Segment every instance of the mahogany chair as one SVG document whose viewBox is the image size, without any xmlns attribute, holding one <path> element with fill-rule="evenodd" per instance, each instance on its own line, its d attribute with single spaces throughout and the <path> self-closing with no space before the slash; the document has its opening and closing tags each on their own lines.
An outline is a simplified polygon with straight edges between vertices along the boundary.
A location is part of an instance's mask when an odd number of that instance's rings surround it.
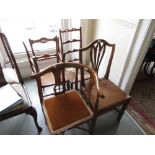
<svg viewBox="0 0 155 155">
<path fill-rule="evenodd" d="M 52 38 L 41 38 L 37 40 L 33 40 L 29 39 L 30 46 L 31 48 L 31 52 L 29 51 L 24 42 L 23 43 L 24 46 L 26 51 L 29 63 L 33 74 L 36 73 L 40 72 L 43 68 L 39 67 L 42 65 L 39 66 L 39 63 L 43 61 L 45 65 L 45 61 L 46 62 L 50 63 L 51 60 L 51 64 L 57 63 L 61 61 L 61 56 L 59 50 L 59 39 L 56 35 L 55 37 L 51 39 Z M 46 44 L 49 44 L 50 42 L 51 46 L 53 42 L 54 46 L 52 49 L 48 49 L 50 52 L 55 46 L 56 52 L 50 54 L 46 53 L 41 55 L 38 55 L 39 51 L 43 51 L 41 50 L 38 51 L 38 47 L 36 50 L 36 46 L 39 45 L 40 45 L 40 48 Z M 49 75 L 50 74 L 45 74 L 45 75 L 41 77 L 41 79 L 43 91 L 45 87 L 52 86 L 54 81 L 52 80 L 54 80 L 53 76 Z"/>
<path fill-rule="evenodd" d="M 27 91 L 23 80 L 21 75 L 17 64 L 8 41 L 7 38 L 4 33 L 0 33 L 0 38 L 5 51 L 4 51 L 8 57 L 11 68 L 2 68 L 1 64 L 0 67 L 0 87 L 1 87 L 9 83 L 21 96 L 23 100 L 21 103 L 8 109 L 0 112 L 0 121 L 19 115 L 24 113 L 27 114 L 31 115 L 33 118 L 38 131 L 39 132 L 43 131 L 42 130 L 42 128 L 38 125 L 37 118 L 37 113 L 35 108 L 33 107 Z M 14 76 L 12 75 L 16 75 L 16 78 L 12 77 L 9 79 L 10 76 Z M 19 80 L 11 80 L 17 78 Z M 11 71 L 11 75 L 10 73 Z M 12 74 L 13 73 L 15 74 Z"/>
<path fill-rule="evenodd" d="M 94 107 L 95 116 L 92 123 L 93 129 L 95 126 L 96 120 L 98 116 L 102 115 L 114 109 L 119 112 L 117 119 L 120 120 L 130 100 L 130 96 L 127 94 L 116 85 L 109 79 L 109 77 L 112 61 L 114 54 L 115 48 L 115 44 L 111 44 L 106 41 L 102 39 L 97 39 L 89 44 L 87 47 L 79 49 L 80 50 L 74 50 L 75 52 L 79 52 L 80 62 L 81 63 L 83 63 L 83 55 L 86 54 L 90 59 L 89 65 L 92 67 L 97 74 L 99 79 L 99 87 L 101 91 L 100 93 L 104 95 L 104 98 L 100 98 L 99 101 L 98 107 L 96 109 L 95 106 Z M 99 78 L 99 73 L 103 72 L 104 68 L 100 65 L 102 64 L 106 64 L 104 76 L 100 77 Z M 94 99 L 94 94 L 96 94 L 96 90 L 95 88 L 92 92 L 91 97 L 92 103 L 95 103 L 93 97 Z M 122 106 L 121 109 L 116 107 L 119 107 Z M 105 55 L 105 59 L 104 57 Z"/>
<path fill-rule="evenodd" d="M 98 84 L 98 80 L 96 74 L 93 70 L 86 66 L 78 63 L 73 63 L 70 62 L 66 63 L 59 63 L 52 66 L 50 66 L 36 74 L 32 76 L 32 78 L 36 78 L 38 86 L 38 92 L 45 117 L 49 129 L 52 134 L 60 134 L 74 127 L 90 132 L 91 131 L 84 128 L 79 127 L 79 125 L 89 121 L 89 120 L 93 118 L 93 113 L 92 109 L 91 109 L 93 105 L 97 106 L 98 102 L 98 96 L 101 96 L 99 90 Z M 52 72 L 54 76 L 55 80 L 55 85 L 51 88 L 53 92 L 53 96 L 45 97 L 44 97 L 42 92 L 41 89 L 41 82 L 40 77 L 49 72 Z M 70 82 L 65 79 L 65 69 L 67 69 L 68 68 L 75 68 L 76 72 L 75 81 L 74 87 L 71 87 Z M 90 75 L 89 81 L 86 82 L 88 83 L 82 83 L 82 81 L 79 85 L 78 75 L 79 71 L 81 73 L 81 77 L 83 80 L 83 73 L 84 71 L 89 73 Z M 95 102 L 92 106 L 92 104 L 89 99 L 90 99 L 90 95 L 93 87 L 94 88 L 96 89 L 96 98 L 94 95 Z"/>
</svg>

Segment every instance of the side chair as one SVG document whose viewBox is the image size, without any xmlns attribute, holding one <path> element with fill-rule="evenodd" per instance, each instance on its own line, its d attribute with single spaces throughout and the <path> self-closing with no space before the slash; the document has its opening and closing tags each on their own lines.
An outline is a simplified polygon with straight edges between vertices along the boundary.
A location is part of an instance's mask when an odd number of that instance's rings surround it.
<svg viewBox="0 0 155 155">
<path fill-rule="evenodd" d="M 37 112 L 35 108 L 33 107 L 30 99 L 26 88 L 22 77 L 15 58 L 13 54 L 7 38 L 4 33 L 0 33 L 0 40 L 2 43 L 2 44 L 4 47 L 6 54 L 8 57 L 9 63 L 11 67 L 3 68 L 0 62 L 0 90 L 1 88 L 1 87 L 7 84 L 10 84 L 17 92 L 22 98 L 23 100 L 24 101 L 19 104 L 14 106 L 12 106 L 6 110 L 1 111 L 0 114 L 0 121 L 2 121 L 9 118 L 20 115 L 21 114 L 28 114 L 32 116 L 33 118 L 38 131 L 39 132 L 43 131 L 42 130 L 42 128 L 38 125 L 37 118 Z M 12 76 L 15 75 L 15 78 L 9 76 Z M 17 79 L 16 81 L 12 79 Z M 10 73 L 11 71 L 11 75 Z"/>
<path fill-rule="evenodd" d="M 59 39 L 56 35 L 54 38 L 47 38 L 43 37 L 39 39 L 35 40 L 29 39 L 29 43 L 31 48 L 31 53 L 28 49 L 25 43 L 23 41 L 24 48 L 25 48 L 28 59 L 32 72 L 32 74 L 40 72 L 43 69 L 47 67 L 41 67 L 40 63 L 43 62 L 44 64 L 48 63 L 52 64 L 57 63 L 61 61 L 61 57 L 59 49 Z M 54 78 L 53 75 L 47 74 L 45 74 L 45 75 L 41 77 L 42 87 L 43 91 L 44 91 L 46 87 L 52 86 L 54 82 Z M 51 47 L 50 49 L 46 49 L 46 51 L 41 49 L 38 49 L 46 45 L 49 44 L 51 45 Z M 38 53 L 42 51 L 45 54 L 40 54 Z M 45 97 L 46 95 L 48 96 L 49 94 L 44 93 Z M 47 50 L 51 52 L 50 54 L 46 52 L 48 51 Z M 55 52 L 52 52 L 52 50 L 55 50 Z M 53 47 L 52 49 L 52 45 L 53 43 Z M 39 48 L 38 46 L 39 44 Z"/>
<path fill-rule="evenodd" d="M 89 63 L 90 67 L 95 71 L 98 76 L 99 80 L 99 83 L 100 93 L 104 95 L 104 98 L 99 98 L 99 100 L 98 107 L 95 106 L 95 102 L 94 97 L 96 94 L 96 89 L 94 88 L 91 94 L 91 100 L 93 104 L 94 102 L 93 109 L 95 113 L 94 114 L 94 118 L 92 122 L 92 128 L 95 128 L 96 121 L 98 116 L 102 115 L 112 110 L 116 110 L 119 114 L 117 118 L 119 122 L 120 121 L 130 100 L 131 99 L 129 95 L 122 90 L 115 84 L 109 79 L 109 77 L 112 61 L 114 56 L 115 48 L 115 44 L 111 44 L 109 43 L 105 40 L 101 39 L 97 39 L 89 44 L 87 47 L 79 49 L 80 50 L 74 50 L 74 52 L 79 52 L 80 62 L 82 64 L 84 63 L 83 58 L 84 60 L 84 55 L 86 55 L 90 58 Z M 103 67 L 101 64 L 106 64 L 103 69 Z M 102 74 L 100 78 L 99 73 L 103 73 Z M 104 76 L 103 74 L 104 69 L 105 71 Z M 94 129 L 90 130 L 93 131 L 93 130 Z"/>
</svg>

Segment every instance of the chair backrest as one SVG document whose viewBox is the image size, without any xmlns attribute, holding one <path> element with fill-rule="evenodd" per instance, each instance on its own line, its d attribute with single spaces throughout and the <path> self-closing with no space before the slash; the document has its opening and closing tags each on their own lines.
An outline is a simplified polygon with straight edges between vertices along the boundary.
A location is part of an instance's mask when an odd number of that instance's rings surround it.
<svg viewBox="0 0 155 155">
<path fill-rule="evenodd" d="M 86 96 L 88 100 L 90 99 L 90 95 L 93 88 L 96 87 L 96 92 L 97 96 L 99 95 L 99 91 L 98 80 L 97 76 L 93 69 L 90 68 L 85 65 L 77 63 L 69 62 L 67 63 L 58 63 L 48 67 L 45 69 L 36 74 L 32 75 L 32 78 L 36 78 L 37 79 L 38 91 L 40 99 L 40 101 L 42 104 L 44 99 L 43 92 L 41 86 L 41 84 L 40 77 L 47 73 L 52 72 L 54 76 L 55 82 L 53 88 L 49 88 L 54 92 L 50 95 L 58 95 L 67 91 L 75 89 L 76 90 L 80 92 Z M 65 78 L 65 69 L 68 69 L 66 68 L 71 68 L 75 69 L 76 73 L 74 85 L 75 86 L 71 85 L 70 81 L 67 81 Z M 80 81 L 84 81 L 84 72 L 88 72 L 90 77 L 87 81 L 83 82 Z M 82 80 L 79 80 L 79 76 L 78 75 L 80 72 Z M 93 107 L 92 105 L 91 107 Z"/>
<path fill-rule="evenodd" d="M 6 81 L 5 79 L 1 65 L 1 62 L 0 64 L 0 87 L 8 83 Z"/>
<path fill-rule="evenodd" d="M 102 62 L 103 64 L 103 60 L 105 60 L 107 63 L 105 71 L 104 78 L 108 79 L 109 77 L 109 75 L 111 67 L 112 61 L 114 54 L 115 48 L 115 44 L 111 44 L 106 41 L 102 39 L 98 39 L 90 43 L 87 47 L 79 49 L 72 50 L 75 52 L 78 52 L 80 60 L 80 63 L 83 64 L 84 64 L 84 58 L 89 58 L 89 62 L 87 62 L 90 66 L 91 64 L 91 68 L 93 68 L 99 77 L 99 71 L 101 64 Z M 106 53 L 108 53 L 108 57 L 105 58 L 107 59 L 104 59 L 105 54 Z"/>
<path fill-rule="evenodd" d="M 11 48 L 9 44 L 8 40 L 5 34 L 4 33 L 0 33 L 0 38 L 4 47 L 5 51 L 7 55 L 12 68 L 15 69 L 16 74 L 18 78 L 18 80 L 22 85 L 24 83 L 23 79 L 21 75 L 20 71 L 15 58 Z"/>
<path fill-rule="evenodd" d="M 76 49 L 82 48 L 82 30 L 80 26 L 80 28 L 76 28 L 61 30 L 61 29 L 59 30 L 60 40 L 61 50 L 62 58 L 63 62 L 67 62 L 68 61 L 68 62 L 79 61 L 79 56 L 78 58 L 76 54 L 75 59 L 73 55 L 74 55 L 74 50 L 72 49 L 76 47 Z M 68 58 L 69 60 L 66 60 L 67 54 L 69 58 Z M 70 54 L 70 58 L 69 56 Z"/>
<path fill-rule="evenodd" d="M 110 71 L 113 58 L 115 49 L 115 44 L 111 44 L 106 41 L 102 39 L 98 39 L 92 42 L 85 48 L 81 49 L 79 55 L 80 53 L 80 62 L 83 63 L 83 56 L 84 51 L 90 52 L 89 53 L 91 65 L 91 67 L 95 70 L 97 74 L 99 73 L 99 69 L 101 65 L 101 61 L 102 62 L 104 57 L 107 52 L 109 56 L 107 58 L 106 56 L 107 65 L 104 77 L 106 79 L 110 78 L 109 77 L 109 75 Z M 109 46 L 110 48 L 110 49 L 108 48 Z"/>
<path fill-rule="evenodd" d="M 30 53 L 27 48 L 25 44 L 23 42 L 28 58 L 32 71 L 33 72 L 39 72 L 40 68 L 39 69 L 38 61 L 42 61 L 52 59 L 56 59 L 56 61 L 57 63 L 61 61 L 61 57 L 59 49 L 59 39 L 56 35 L 54 38 L 47 38 L 43 37 L 39 39 L 35 40 L 29 39 L 29 41 L 31 49 L 32 52 Z M 37 51 L 39 51 L 37 50 L 42 51 L 42 49 L 35 48 L 35 45 L 40 45 L 39 47 L 41 47 L 41 45 L 50 44 L 49 43 L 51 43 L 51 46 L 52 44 L 53 43 L 54 45 L 52 46 L 51 47 L 53 48 L 48 49 L 46 49 L 50 51 L 53 50 L 55 47 L 56 51 L 55 53 L 51 52 L 51 54 L 46 53 L 42 55 L 39 55 L 35 52 Z M 34 67 L 35 64 L 35 69 Z M 32 60 L 33 58 L 33 62 Z M 33 64 L 34 62 L 34 66 Z"/>
<path fill-rule="evenodd" d="M 27 47 L 25 43 L 23 41 L 23 45 L 25 49 L 27 56 L 31 69 L 33 73 L 37 72 L 36 69 L 35 65 L 34 64 L 33 59 L 30 58 L 33 57 L 29 54 L 31 53 L 29 52 Z M 36 61 L 34 62 L 36 63 Z M 37 66 L 38 65 L 36 65 L 36 66 Z"/>
</svg>

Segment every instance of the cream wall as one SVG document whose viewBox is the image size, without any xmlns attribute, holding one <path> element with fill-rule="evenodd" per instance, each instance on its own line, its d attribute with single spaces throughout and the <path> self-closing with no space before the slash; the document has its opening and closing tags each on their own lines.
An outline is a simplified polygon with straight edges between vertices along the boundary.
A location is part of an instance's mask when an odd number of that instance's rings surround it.
<svg viewBox="0 0 155 155">
<path fill-rule="evenodd" d="M 114 56 L 111 68 L 110 77 L 110 78 L 116 85 L 120 85 L 119 84 L 123 70 L 129 51 L 136 28 L 138 21 L 139 20 L 113 20 L 101 19 L 98 19 L 88 22 L 93 24 L 90 26 L 89 27 L 89 32 L 92 32 L 91 35 L 89 33 L 90 39 L 91 40 L 100 39 L 104 39 L 110 43 L 115 44 L 116 44 L 116 47 Z M 105 64 L 102 64 L 101 66 L 100 75 L 103 75 L 104 73 Z M 106 58 L 105 61 L 107 60 Z"/>
</svg>

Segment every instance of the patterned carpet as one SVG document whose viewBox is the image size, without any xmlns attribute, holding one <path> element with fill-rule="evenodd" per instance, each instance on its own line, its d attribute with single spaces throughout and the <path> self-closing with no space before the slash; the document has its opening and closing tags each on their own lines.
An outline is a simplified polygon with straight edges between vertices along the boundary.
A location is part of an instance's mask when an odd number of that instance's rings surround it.
<svg viewBox="0 0 155 155">
<path fill-rule="evenodd" d="M 141 73 L 139 73 L 137 78 L 131 91 L 131 94 L 130 94 L 133 98 L 130 103 L 127 110 L 135 119 L 138 123 L 145 131 L 148 134 L 155 134 L 155 79 L 147 77 Z"/>
</svg>

